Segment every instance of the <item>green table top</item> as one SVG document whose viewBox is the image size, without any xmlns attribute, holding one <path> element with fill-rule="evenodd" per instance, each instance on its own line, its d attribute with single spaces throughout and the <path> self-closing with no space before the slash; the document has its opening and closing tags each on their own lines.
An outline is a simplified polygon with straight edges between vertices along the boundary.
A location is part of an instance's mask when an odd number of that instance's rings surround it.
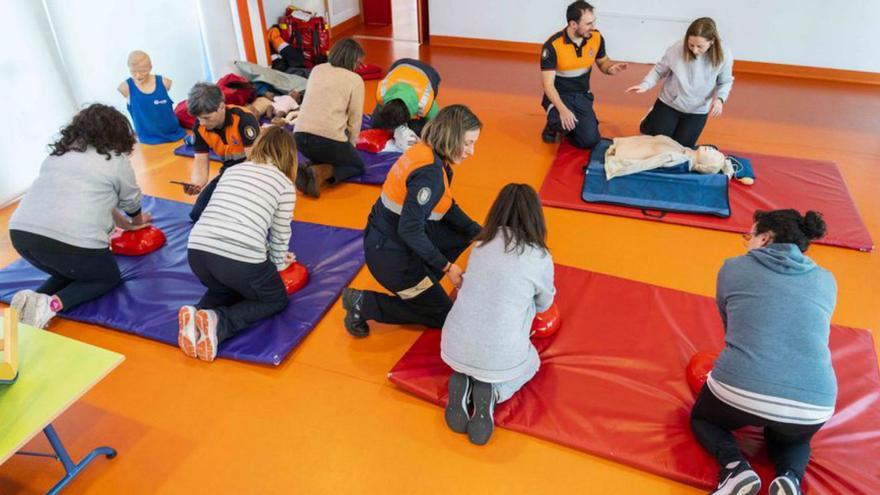
<svg viewBox="0 0 880 495">
<path fill-rule="evenodd" d="M 123 355 L 77 341 L 49 332 L 25 325 L 18 324 L 19 377 L 12 385 L 0 385 L 0 465 L 53 421 L 70 406 L 124 360 Z M 0 325 L 4 324 L 0 317 Z"/>
</svg>

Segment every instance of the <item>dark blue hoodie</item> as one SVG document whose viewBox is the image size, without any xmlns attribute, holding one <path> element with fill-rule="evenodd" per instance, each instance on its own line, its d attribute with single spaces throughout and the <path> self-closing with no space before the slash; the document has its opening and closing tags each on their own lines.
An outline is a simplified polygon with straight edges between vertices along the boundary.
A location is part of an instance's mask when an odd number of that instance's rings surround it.
<svg viewBox="0 0 880 495">
<path fill-rule="evenodd" d="M 756 393 L 822 406 L 833 407 L 836 401 L 837 385 L 828 344 L 831 318 L 836 302 L 836 281 L 831 273 L 817 265 L 794 245 L 779 243 L 752 250 L 746 255 L 726 260 L 718 274 L 716 299 L 725 328 L 726 345 L 712 371 L 712 378 L 725 384 Z"/>
</svg>

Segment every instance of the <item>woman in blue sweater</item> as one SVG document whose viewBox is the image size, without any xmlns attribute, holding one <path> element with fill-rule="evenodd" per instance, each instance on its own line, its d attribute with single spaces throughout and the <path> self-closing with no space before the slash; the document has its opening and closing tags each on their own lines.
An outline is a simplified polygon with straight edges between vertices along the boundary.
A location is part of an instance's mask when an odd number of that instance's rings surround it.
<svg viewBox="0 0 880 495">
<path fill-rule="evenodd" d="M 721 468 L 716 494 L 757 494 L 762 483 L 741 452 L 731 432 L 748 425 L 763 427 L 768 453 L 775 466 L 776 476 L 769 488 L 770 495 L 797 494 L 809 460 L 811 438 L 833 414 L 837 393 L 837 385 L 828 345 L 831 316 L 835 307 L 837 287 L 833 275 L 804 255 L 811 241 L 824 235 L 826 227 L 821 214 L 810 210 L 803 216 L 795 210 L 755 211 L 752 231 L 744 236 L 749 251 L 746 255 L 726 260 L 718 274 L 716 299 L 725 329 L 725 346 L 696 401 L 691 416 L 691 428 L 701 445 L 718 460 Z"/>
</svg>

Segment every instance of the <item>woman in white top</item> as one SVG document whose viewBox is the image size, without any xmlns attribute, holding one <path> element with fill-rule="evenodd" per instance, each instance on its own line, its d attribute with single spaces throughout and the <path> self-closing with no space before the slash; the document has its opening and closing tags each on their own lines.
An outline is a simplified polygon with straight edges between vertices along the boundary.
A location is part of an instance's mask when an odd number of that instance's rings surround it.
<svg viewBox="0 0 880 495">
<path fill-rule="evenodd" d="M 643 135 L 665 135 L 674 139 L 684 146 L 694 147 L 706 123 L 708 116 L 720 116 L 733 84 L 732 66 L 733 58 L 729 50 L 723 50 L 714 20 L 705 16 L 692 22 L 683 39 L 669 47 L 663 57 L 649 72 L 640 84 L 626 89 L 627 93 L 642 93 L 653 87 L 662 79 L 666 78 L 659 96 L 652 109 L 641 123 L 640 130 Z"/>
<path fill-rule="evenodd" d="M 295 260 L 293 253 L 288 251 L 295 198 L 294 180 L 297 168 L 297 152 L 293 137 L 281 127 L 271 127 L 261 132 L 248 154 L 249 161 L 237 165 L 222 175 L 208 205 L 191 231 L 188 242 L 188 262 L 193 272 L 208 290 L 195 306 L 185 305 L 179 311 L 178 344 L 185 354 L 206 361 L 213 361 L 222 342 L 256 322 L 282 311 L 288 303 L 285 287 L 279 274 Z"/>
</svg>

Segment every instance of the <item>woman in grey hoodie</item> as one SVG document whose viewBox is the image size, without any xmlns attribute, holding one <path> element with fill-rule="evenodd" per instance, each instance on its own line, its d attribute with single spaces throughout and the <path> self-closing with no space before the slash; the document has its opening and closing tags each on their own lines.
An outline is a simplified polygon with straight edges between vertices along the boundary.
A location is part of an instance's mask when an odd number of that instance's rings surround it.
<svg viewBox="0 0 880 495">
<path fill-rule="evenodd" d="M 768 453 L 775 466 L 776 477 L 770 485 L 769 494 L 801 494 L 800 485 L 809 459 L 811 438 L 833 414 L 838 390 L 828 345 L 831 316 L 835 307 L 837 287 L 833 275 L 804 255 L 811 241 L 825 235 L 825 224 L 819 212 L 809 211 L 803 216 L 795 210 L 755 211 L 752 231 L 744 235 L 749 251 L 746 255 L 726 260 L 718 274 L 716 298 L 724 328 L 726 344 L 697 399 L 691 414 L 691 428 L 698 441 L 720 464 L 719 484 L 714 494 L 757 494 L 762 482 L 740 450 L 731 432 L 748 425 L 763 427 Z"/>
<path fill-rule="evenodd" d="M 732 66 L 733 58 L 729 50 L 723 50 L 715 23 L 711 18 L 703 17 L 692 22 L 683 39 L 669 47 L 661 60 L 652 68 L 639 85 L 628 88 L 626 92 L 642 93 L 653 87 L 662 79 L 667 78 L 656 102 L 651 110 L 641 123 L 640 132 L 647 135 L 665 135 L 674 139 L 684 146 L 694 148 L 709 116 L 720 116 L 733 84 Z"/>
<path fill-rule="evenodd" d="M 467 273 L 455 302 L 443 325 L 441 337 L 441 357 L 454 371 L 449 380 L 449 399 L 445 417 L 450 429 L 462 433 L 467 432 L 471 442 L 480 445 L 488 441 L 494 429 L 494 405 L 508 399 L 536 375 L 540 364 L 537 351 L 530 340 L 531 325 L 536 313 L 546 311 L 552 304 L 555 292 L 553 262 L 546 245 L 546 227 L 540 201 L 534 189 L 525 184 L 507 184 L 499 194 L 492 207 L 469 260 Z"/>
</svg>

